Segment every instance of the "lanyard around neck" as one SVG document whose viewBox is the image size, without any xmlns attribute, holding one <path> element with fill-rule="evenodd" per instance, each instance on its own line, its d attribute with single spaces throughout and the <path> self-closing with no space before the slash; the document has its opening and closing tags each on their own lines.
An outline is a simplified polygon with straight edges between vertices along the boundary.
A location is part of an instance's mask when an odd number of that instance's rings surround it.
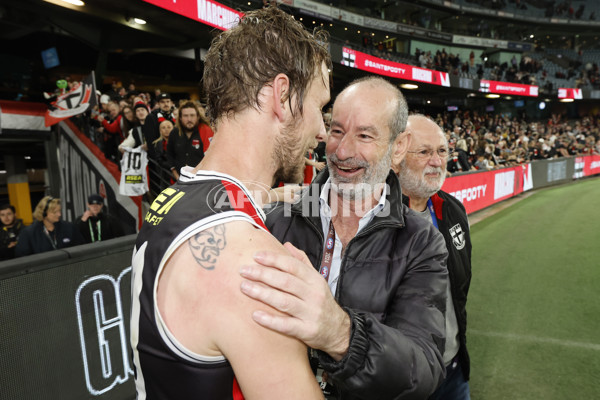
<svg viewBox="0 0 600 400">
<path fill-rule="evenodd" d="M 432 220 L 433 225 L 438 229 L 439 229 L 437 219 L 434 208 L 432 202 L 431 198 L 429 198 L 427 202 L 427 207 L 430 213 Z"/>
<path fill-rule="evenodd" d="M 101 241 L 101 222 L 99 219 L 96 223 L 97 231 L 98 234 L 97 241 Z M 93 231 L 91 219 L 88 219 L 89 226 L 90 232 L 91 241 L 94 242 L 96 241 L 94 237 L 94 233 Z"/>
<path fill-rule="evenodd" d="M 335 244 L 335 233 L 334 226 L 332 221 L 330 221 L 329 231 L 325 243 L 325 247 L 321 264 L 320 270 L 320 274 L 328 281 L 330 273 L 331 266 Z"/>
<path fill-rule="evenodd" d="M 46 235 L 50 241 L 54 249 L 57 249 L 56 226 L 55 228 L 52 232 L 53 234 L 49 233 L 51 232 L 47 230 L 46 226 L 44 226 L 44 231 Z"/>
</svg>

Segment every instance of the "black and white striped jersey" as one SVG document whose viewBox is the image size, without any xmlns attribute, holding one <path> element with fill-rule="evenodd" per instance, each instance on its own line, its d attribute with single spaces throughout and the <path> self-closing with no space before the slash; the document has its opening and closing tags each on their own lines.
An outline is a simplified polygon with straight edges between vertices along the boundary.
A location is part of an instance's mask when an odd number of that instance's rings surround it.
<svg viewBox="0 0 600 400">
<path fill-rule="evenodd" d="M 133 351 L 137 396 L 139 400 L 150 399 L 184 399 L 199 398 L 217 400 L 236 400 L 243 399 L 230 364 L 224 357 L 209 357 L 194 353 L 182 346 L 169 331 L 158 311 L 156 299 L 157 281 L 167 260 L 176 249 L 197 233 L 224 223 L 241 220 L 249 222 L 258 228 L 267 230 L 264 224 L 265 216 L 243 184 L 231 176 L 211 171 L 199 171 L 194 175 L 191 168 L 184 167 L 178 182 L 165 190 L 156 198 L 145 217 L 144 223 L 139 233 L 133 255 L 131 331 L 130 341 Z"/>
</svg>

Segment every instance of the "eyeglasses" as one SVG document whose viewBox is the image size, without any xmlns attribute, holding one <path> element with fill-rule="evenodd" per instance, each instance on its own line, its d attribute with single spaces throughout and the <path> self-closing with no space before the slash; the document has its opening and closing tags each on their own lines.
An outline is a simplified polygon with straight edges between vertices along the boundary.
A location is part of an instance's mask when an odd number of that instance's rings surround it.
<svg viewBox="0 0 600 400">
<path fill-rule="evenodd" d="M 449 153 L 449 149 L 447 148 L 440 148 L 436 150 L 438 151 L 431 149 L 425 149 L 414 151 L 408 151 L 408 153 L 413 153 L 418 159 L 423 160 L 428 160 L 432 158 L 434 154 L 436 152 L 441 159 L 445 159 L 447 158 Z"/>
</svg>

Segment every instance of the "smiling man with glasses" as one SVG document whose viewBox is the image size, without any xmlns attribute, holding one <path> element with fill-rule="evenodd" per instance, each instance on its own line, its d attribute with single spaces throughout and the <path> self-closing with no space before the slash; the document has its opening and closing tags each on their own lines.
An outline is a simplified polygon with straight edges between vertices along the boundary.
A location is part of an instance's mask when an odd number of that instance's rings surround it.
<svg viewBox="0 0 600 400">
<path fill-rule="evenodd" d="M 449 152 L 447 140 L 441 128 L 431 119 L 423 115 L 415 114 L 408 117 L 405 134 L 411 134 L 411 144 L 406 156 L 399 165 L 394 166 L 400 180 L 403 193 L 403 202 L 424 219 L 431 222 L 444 236 L 448 253 L 447 267 L 449 274 L 449 281 L 446 311 L 446 342 L 443 357 L 446 368 L 446 378 L 430 399 L 442 399 L 465 400 L 470 399 L 469 384 L 470 363 L 466 345 L 466 312 L 465 308 L 471 275 L 471 245 L 468 219 L 463 204 L 441 189 L 446 175 L 446 164 Z"/>
</svg>

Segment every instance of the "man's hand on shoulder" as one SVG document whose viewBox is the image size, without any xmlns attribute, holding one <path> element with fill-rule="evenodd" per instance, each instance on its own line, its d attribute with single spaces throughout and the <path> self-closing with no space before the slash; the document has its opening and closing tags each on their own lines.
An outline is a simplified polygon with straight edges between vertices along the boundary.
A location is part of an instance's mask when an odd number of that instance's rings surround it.
<svg viewBox="0 0 600 400">
<path fill-rule="evenodd" d="M 255 321 L 265 327 L 299 339 L 310 347 L 324 351 L 336 360 L 340 360 L 346 353 L 349 347 L 351 328 L 350 317 L 335 301 L 325 280 L 313 267 L 305 254 L 287 242 L 284 247 L 291 253 L 286 255 L 268 251 L 260 251 L 254 255 L 255 264 L 244 265 L 239 272 L 246 280 L 242 281 L 241 289 L 246 295 L 262 302 L 286 314 L 278 315 L 260 310 L 255 311 L 252 316 Z"/>
</svg>

